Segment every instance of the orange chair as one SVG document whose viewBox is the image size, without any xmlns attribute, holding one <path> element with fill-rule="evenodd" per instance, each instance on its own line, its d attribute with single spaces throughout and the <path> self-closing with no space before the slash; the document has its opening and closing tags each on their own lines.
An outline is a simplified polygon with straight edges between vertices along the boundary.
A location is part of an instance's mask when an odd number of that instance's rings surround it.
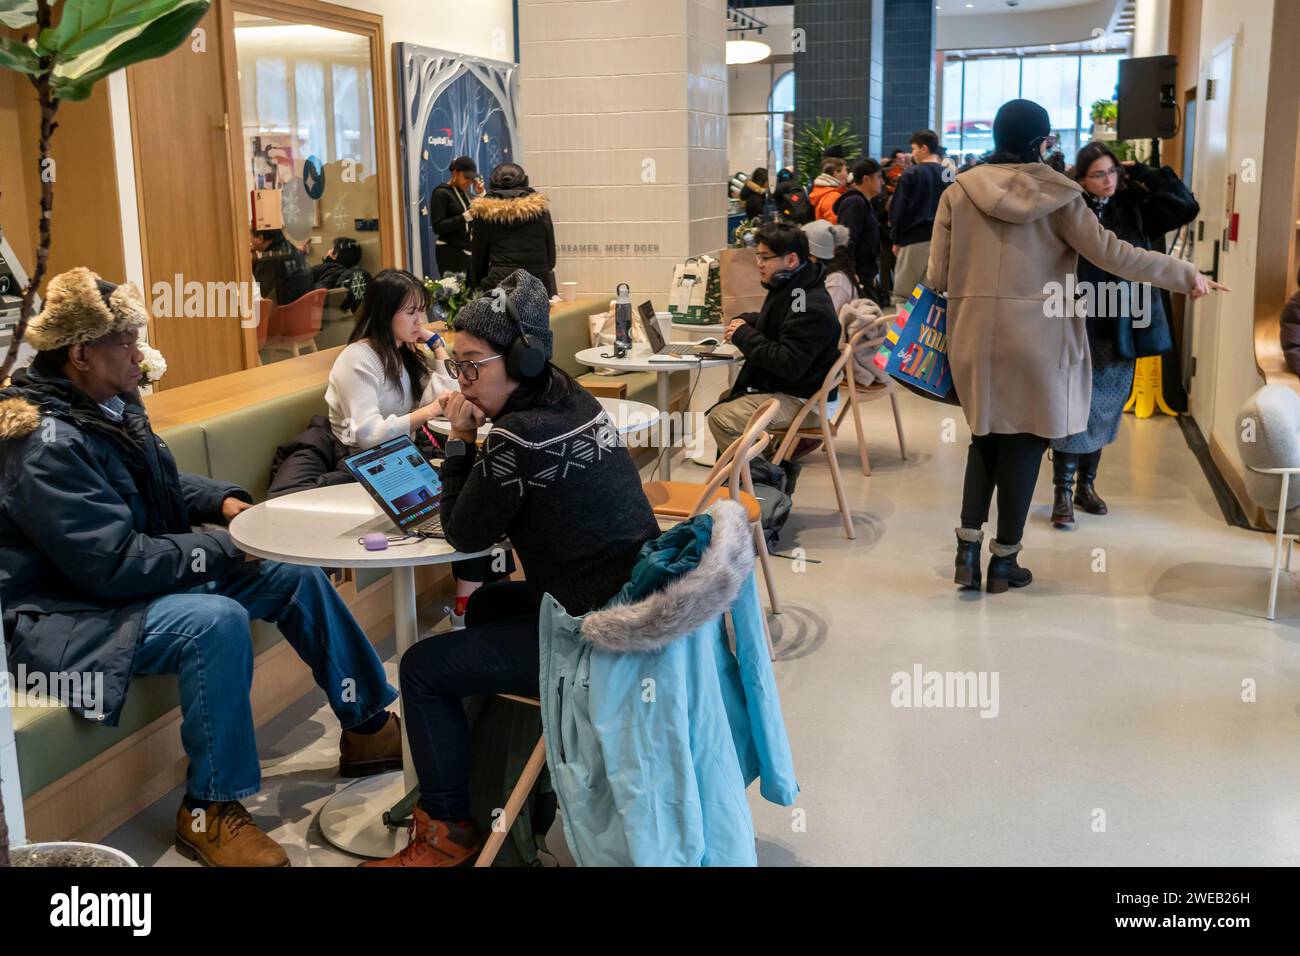
<svg viewBox="0 0 1300 956">
<path fill-rule="evenodd" d="M 276 311 L 277 324 L 276 335 L 279 344 L 290 346 L 295 357 L 301 354 L 301 347 L 310 343 L 312 351 L 318 351 L 315 339 L 322 329 L 324 306 L 328 291 L 324 289 L 317 289 L 307 293 L 290 304 L 278 307 Z"/>
<path fill-rule="evenodd" d="M 765 431 L 780 406 L 776 399 L 770 399 L 754 411 L 744 431 L 720 456 L 704 483 L 672 481 L 655 481 L 644 484 L 643 488 L 655 514 L 667 518 L 689 519 L 703 512 L 721 497 L 741 501 L 746 510 L 773 613 L 781 614 L 781 606 L 769 564 L 769 553 L 761 524 L 761 506 L 754 493 L 749 463 L 769 445 L 770 437 Z"/>
<path fill-rule="evenodd" d="M 852 409 L 863 474 L 870 477 L 871 472 L 860 414 L 859 406 L 886 397 L 891 401 L 900 451 L 903 460 L 907 460 L 903 429 L 898 401 L 899 386 L 892 378 L 872 383 L 859 383 L 855 380 L 854 363 L 851 357 L 845 367 L 846 378 L 845 387 L 846 395 L 842 397 L 839 409 L 832 425 L 832 430 L 836 435 L 845 415 Z M 875 327 L 880 330 L 877 335 L 863 341 L 871 328 L 861 329 L 852 336 L 847 345 L 850 357 L 858 350 L 871 351 L 883 344 L 888 324 L 880 323 Z"/>
</svg>

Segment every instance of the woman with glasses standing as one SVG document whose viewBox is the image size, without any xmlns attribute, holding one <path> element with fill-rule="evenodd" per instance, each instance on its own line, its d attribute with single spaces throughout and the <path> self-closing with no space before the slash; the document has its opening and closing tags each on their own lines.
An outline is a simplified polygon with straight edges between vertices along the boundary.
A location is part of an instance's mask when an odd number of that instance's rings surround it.
<svg viewBox="0 0 1300 956">
<path fill-rule="evenodd" d="M 457 380 L 442 365 L 449 355 L 440 337 L 426 330 L 430 300 L 428 291 L 417 277 L 406 270 L 390 269 L 379 272 L 370 284 L 350 340 L 332 366 L 326 396 L 331 430 L 350 455 L 400 436 L 420 437 L 428 421 L 443 416 L 445 395 L 457 389 Z M 452 570 L 458 584 L 452 624 L 460 624 L 470 595 L 483 583 L 507 575 L 513 568 L 511 561 L 498 561 L 495 570 L 491 558 L 476 558 L 453 563 Z M 434 452 L 425 441 L 418 442 L 427 456 Z M 431 364 L 425 356 L 425 347 L 432 351 L 435 361 Z"/>
<path fill-rule="evenodd" d="M 993 593 L 1030 584 L 1033 575 L 1016 560 L 1041 461 L 1048 442 L 1087 429 L 1092 377 L 1084 318 L 1076 314 L 1073 296 L 1064 294 L 1080 255 L 1115 274 L 1198 296 L 1220 286 L 1201 275 L 1191 263 L 1132 246 L 1105 229 L 1084 202 L 1081 186 L 1042 163 L 1052 133 L 1048 113 L 1039 103 L 1015 99 L 1000 107 L 994 121 L 995 152 L 987 161 L 960 175 L 940 198 L 924 285 L 947 296 L 948 353 L 955 390 L 973 435 L 967 459 L 954 579 L 962 589 L 978 589 L 981 583 L 980 550 L 994 492 L 998 498 L 997 533 L 987 574 L 987 589 Z"/>
<path fill-rule="evenodd" d="M 1174 346 L 1160 291 L 1123 279 L 1081 257 L 1077 272 L 1081 290 L 1093 289 L 1092 306 L 1086 318 L 1086 331 L 1092 362 L 1092 396 L 1086 431 L 1052 441 L 1054 498 L 1051 520 L 1055 527 L 1065 529 L 1075 524 L 1074 505 L 1093 515 L 1105 515 L 1109 508 L 1096 492 L 1094 484 L 1103 447 L 1115 439 L 1123 409 L 1132 390 L 1136 358 L 1163 354 Z M 1126 242 L 1141 249 L 1163 248 L 1163 236 L 1194 220 L 1200 211 L 1195 198 L 1169 166 L 1158 169 L 1131 161 L 1120 163 L 1104 143 L 1092 142 L 1080 149 L 1070 175 L 1084 188 L 1084 200 L 1101 225 Z"/>
<path fill-rule="evenodd" d="M 518 269 L 495 291 L 468 303 L 458 312 L 454 357 L 447 365 L 458 373 L 460 390 L 442 397 L 453 429 L 442 468 L 441 523 L 448 542 L 461 551 L 485 551 L 507 536 L 523 564 L 527 581 L 486 584 L 470 600 L 465 629 L 418 643 L 403 656 L 400 669 L 403 713 L 421 797 L 414 811 L 409 845 L 393 857 L 364 866 L 450 867 L 469 862 L 482 844 L 482 835 L 470 818 L 469 789 L 470 736 L 462 698 L 487 694 L 540 695 L 539 616 L 544 596 L 576 617 L 606 605 L 629 579 L 643 545 L 660 534 L 636 467 L 597 399 L 549 360 L 552 338 L 547 290 L 537 277 Z M 477 430 L 487 419 L 494 423 L 480 450 L 475 445 Z"/>
</svg>

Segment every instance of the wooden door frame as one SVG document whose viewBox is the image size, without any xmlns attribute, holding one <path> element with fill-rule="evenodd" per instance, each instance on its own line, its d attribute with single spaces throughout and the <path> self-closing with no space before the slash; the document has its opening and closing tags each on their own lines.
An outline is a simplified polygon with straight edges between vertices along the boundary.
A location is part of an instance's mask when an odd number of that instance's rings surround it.
<svg viewBox="0 0 1300 956">
<path fill-rule="evenodd" d="M 234 30 L 236 13 L 254 14 L 282 21 L 312 25 L 359 35 L 367 40 L 370 50 L 379 223 L 380 255 L 384 268 L 398 267 L 402 258 L 401 231 L 391 217 L 395 202 L 393 183 L 395 173 L 391 132 L 389 126 L 389 72 L 387 68 L 387 48 L 381 15 L 351 9 L 319 0 L 217 0 L 222 34 L 223 69 L 229 118 L 227 134 L 232 181 L 230 191 L 239 238 L 245 234 L 237 227 L 249 219 L 246 206 L 241 104 Z M 255 328 L 244 329 L 245 368 L 258 364 Z M 251 259 L 246 247 L 241 251 L 241 281 L 252 281 Z"/>
</svg>

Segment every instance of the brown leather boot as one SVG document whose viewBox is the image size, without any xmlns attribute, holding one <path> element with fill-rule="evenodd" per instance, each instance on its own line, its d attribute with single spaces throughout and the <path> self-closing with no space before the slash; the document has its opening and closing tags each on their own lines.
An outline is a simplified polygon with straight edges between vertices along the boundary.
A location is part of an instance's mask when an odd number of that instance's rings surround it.
<svg viewBox="0 0 1300 956">
<path fill-rule="evenodd" d="M 340 740 L 339 775 L 346 777 L 363 777 L 383 772 L 403 769 L 400 722 L 397 715 L 390 713 L 388 722 L 380 732 L 365 735 L 343 730 Z"/>
<path fill-rule="evenodd" d="M 213 802 L 193 811 L 183 803 L 178 813 L 175 846 L 182 856 L 215 867 L 288 867 L 290 862 L 283 848 L 257 827 L 248 811 L 237 801 Z"/>
<path fill-rule="evenodd" d="M 369 861 L 359 865 L 364 868 L 387 867 L 456 867 L 467 863 L 482 849 L 482 841 L 473 827 L 449 827 L 447 823 L 433 819 L 418 805 L 414 808 L 412 822 L 408 829 L 409 843 L 405 849 L 386 859 Z"/>
</svg>

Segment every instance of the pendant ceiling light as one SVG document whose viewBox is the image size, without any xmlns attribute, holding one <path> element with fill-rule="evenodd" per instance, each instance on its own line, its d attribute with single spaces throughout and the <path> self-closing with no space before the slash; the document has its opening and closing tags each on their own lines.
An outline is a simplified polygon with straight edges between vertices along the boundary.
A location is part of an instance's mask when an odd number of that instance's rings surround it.
<svg viewBox="0 0 1300 956">
<path fill-rule="evenodd" d="M 755 63 L 764 60 L 771 55 L 771 47 L 763 41 L 743 40 L 728 40 L 726 44 L 726 65 L 735 65 Z"/>
</svg>

